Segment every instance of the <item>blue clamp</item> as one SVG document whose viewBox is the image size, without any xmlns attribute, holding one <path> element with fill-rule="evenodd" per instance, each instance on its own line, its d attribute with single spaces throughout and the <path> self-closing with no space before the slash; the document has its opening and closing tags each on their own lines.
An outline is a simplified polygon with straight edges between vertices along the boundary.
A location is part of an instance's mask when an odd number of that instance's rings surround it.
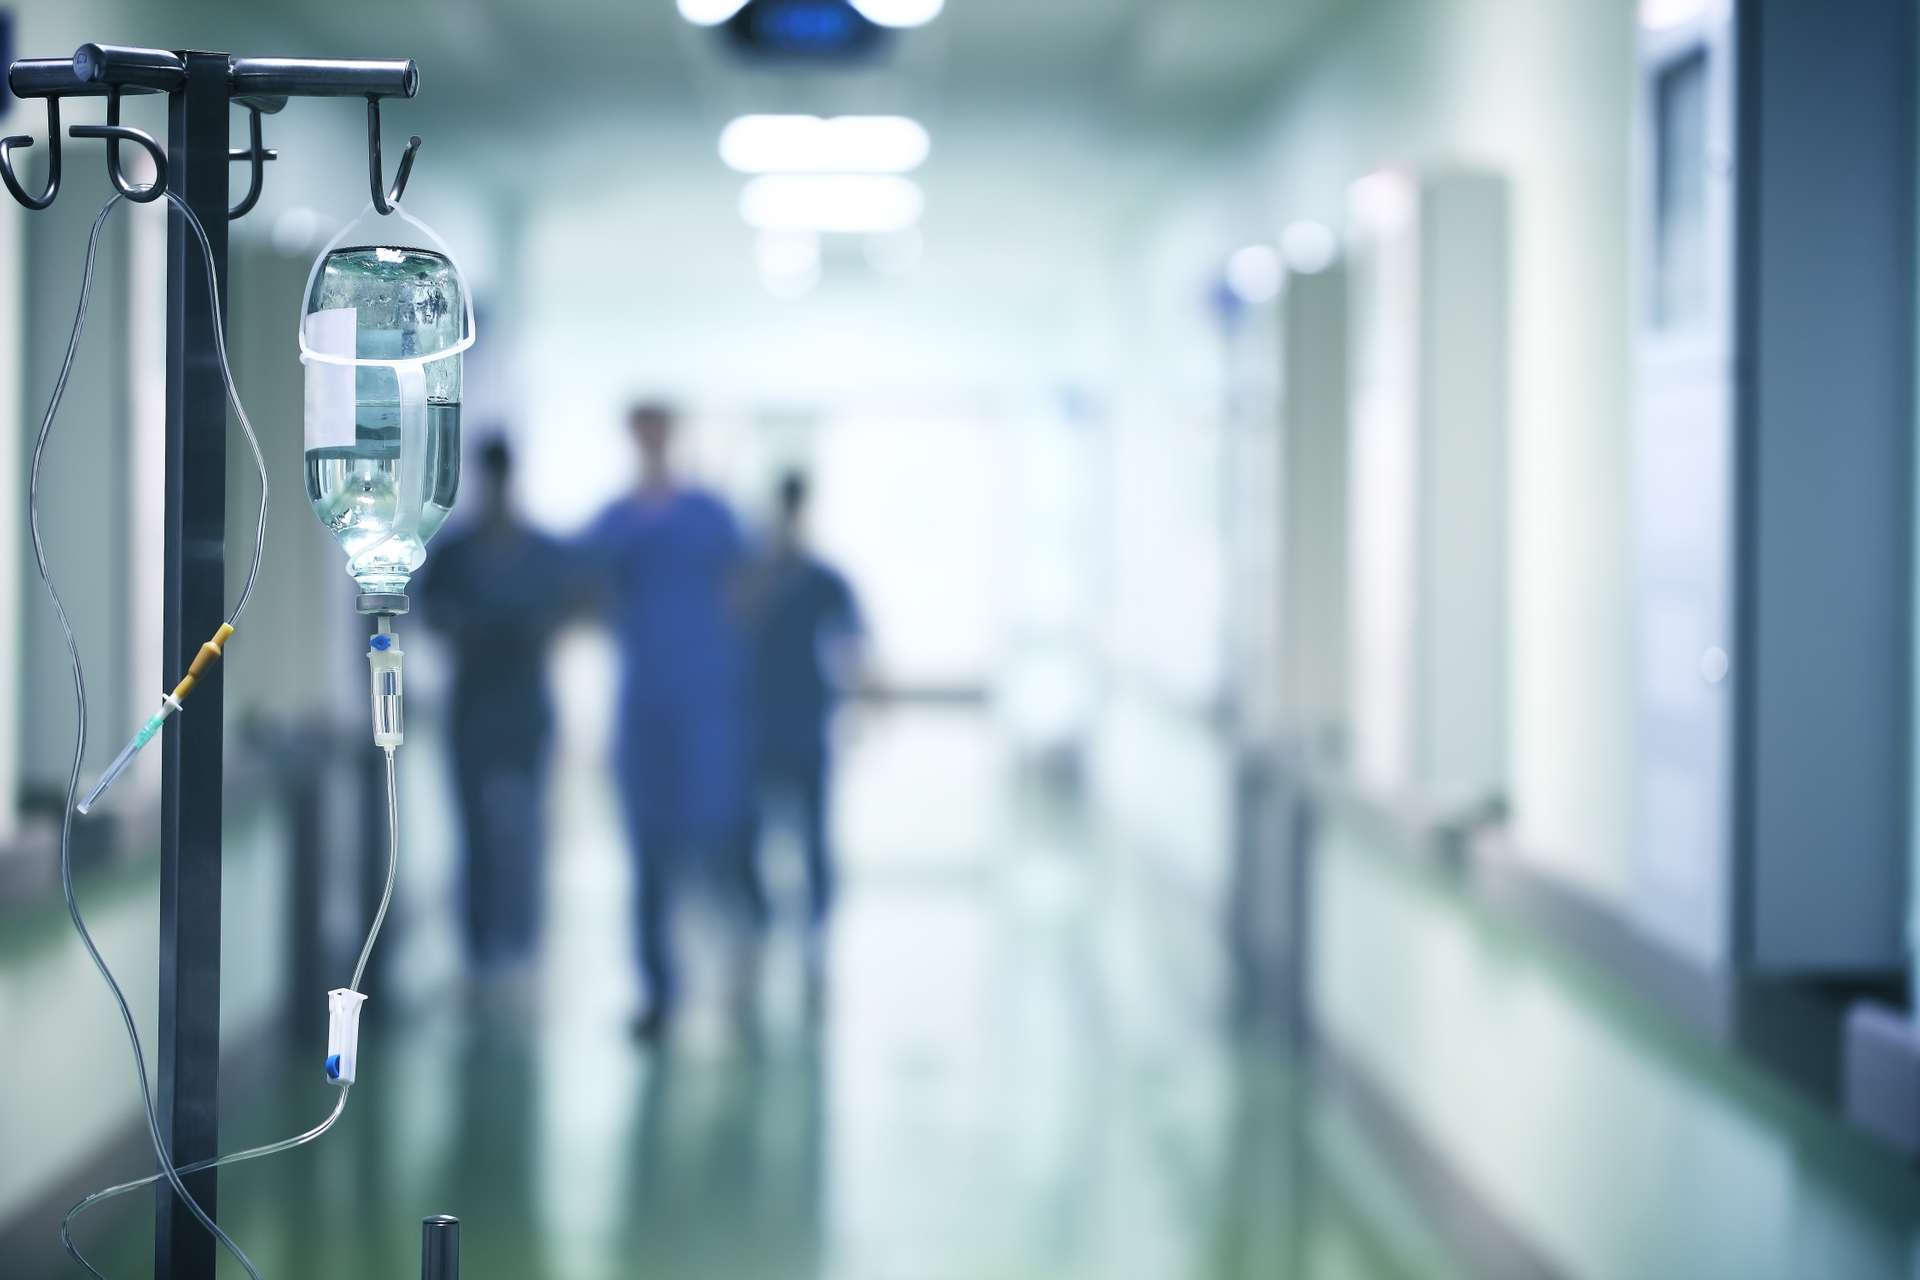
<svg viewBox="0 0 1920 1280">
<path fill-rule="evenodd" d="M 393 634 L 388 633 L 376 633 L 370 639 L 370 645 L 373 650 L 384 652 L 392 647 L 394 640 Z"/>
<path fill-rule="evenodd" d="M 325 1065 L 329 1080 L 338 1080 L 340 1073 L 341 1054 L 332 1054 L 327 1057 Z"/>
</svg>

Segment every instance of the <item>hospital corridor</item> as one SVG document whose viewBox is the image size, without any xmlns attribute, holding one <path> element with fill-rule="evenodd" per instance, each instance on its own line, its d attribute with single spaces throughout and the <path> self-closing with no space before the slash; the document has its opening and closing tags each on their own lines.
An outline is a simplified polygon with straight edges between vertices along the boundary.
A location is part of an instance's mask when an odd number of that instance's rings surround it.
<svg viewBox="0 0 1920 1280">
<path fill-rule="evenodd" d="M 1920 5 L 1902 0 L 362 0 L 0 0 L 0 1280 L 1920 1280 Z"/>
<path fill-rule="evenodd" d="M 1089 865 L 1085 833 L 1072 818 L 1008 796 L 994 733 L 974 711 L 907 713 L 872 745 L 939 759 L 946 785 L 917 792 L 941 820 L 912 844 L 898 838 L 919 825 L 885 796 L 908 778 L 852 775 L 849 825 L 873 836 L 848 856 L 859 868 L 833 948 L 831 1009 L 816 1021 L 803 1014 L 796 957 L 768 954 L 763 1009 L 752 1044 L 733 1038 L 714 1015 L 658 1056 L 634 1047 L 619 1019 L 632 997 L 624 961 L 623 862 L 609 796 L 569 796 L 570 864 L 555 869 L 553 913 L 569 922 L 532 999 L 509 1009 L 447 996 L 379 1039 L 397 1087 L 365 1134 L 251 1179 L 226 1210 L 260 1264 L 284 1275 L 376 1274 L 381 1259 L 412 1248 L 413 1223 L 359 1237 L 325 1229 L 326 1218 L 374 1217 L 385 1202 L 455 1200 L 471 1207 L 466 1272 L 482 1276 L 628 1276 L 639 1253 L 652 1273 L 691 1277 L 969 1275 L 1336 1275 L 1391 1277 L 1462 1274 L 1378 1151 L 1284 1054 L 1241 1047 L 1219 1031 L 1217 976 L 1158 972 L 1142 955 L 1179 944 L 1134 887 Z M 262 1070 L 288 1083 L 234 1095 L 236 1133 L 301 1125 L 316 1096 L 293 1065 Z M 142 1271 L 152 1244 L 132 1222 L 107 1270 Z M 286 1222 L 273 1207 L 293 1197 L 315 1205 L 314 1219 Z"/>
</svg>

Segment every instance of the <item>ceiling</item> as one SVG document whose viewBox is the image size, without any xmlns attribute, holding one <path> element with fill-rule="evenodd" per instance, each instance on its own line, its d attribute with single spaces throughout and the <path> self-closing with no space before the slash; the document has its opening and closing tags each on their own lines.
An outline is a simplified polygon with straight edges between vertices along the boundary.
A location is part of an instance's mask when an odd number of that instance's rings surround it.
<svg viewBox="0 0 1920 1280">
<path fill-rule="evenodd" d="M 916 177 L 926 192 L 928 267 L 911 299 L 857 270 L 829 272 L 848 288 L 872 282 L 885 306 L 923 305 L 938 315 L 970 313 L 985 328 L 1008 314 L 1058 307 L 1062 279 L 1087 293 L 1112 239 L 1239 132 L 1279 91 L 1290 64 L 1309 54 L 1319 29 L 1347 11 L 1340 0 L 951 0 L 933 24 L 900 34 L 886 58 L 860 69 L 800 70 L 742 64 L 715 33 L 686 23 L 671 0 L 325 0 L 320 4 L 270 5 L 248 0 L 27 0 L 21 51 L 45 56 L 106 33 L 117 43 L 220 48 L 257 55 L 412 56 L 421 66 L 420 96 L 385 109 L 390 166 L 398 138 L 415 131 L 428 140 L 416 178 L 416 210 L 467 246 L 492 239 L 496 266 L 517 262 L 525 234 L 570 245 L 594 270 L 545 287 L 607 311 L 629 296 L 672 297 L 682 318 L 700 305 L 728 309 L 725 324 L 765 302 L 753 269 L 753 238 L 735 212 L 743 180 L 720 163 L 715 144 L 724 121 L 745 111 L 900 112 L 922 119 L 934 138 L 932 156 Z M 366 188 L 359 114 L 346 105 L 299 104 L 269 124 L 266 139 L 298 164 L 275 172 L 246 234 L 262 234 L 298 205 L 345 217 Z M 119 9 L 113 33 L 94 31 L 96 8 Z"/>
<path fill-rule="evenodd" d="M 888 57 L 868 70 L 753 69 L 728 54 L 715 33 L 686 24 L 670 0 L 472 0 L 404 4 L 386 0 L 335 0 L 309 5 L 262 5 L 243 0 L 190 0 L 133 23 L 153 30 L 120 36 L 178 46 L 192 38 L 237 51 L 328 56 L 413 56 L 423 68 L 421 97 L 393 114 L 394 126 L 435 134 L 437 144 L 506 157 L 551 146 L 557 135 L 611 140 L 622 130 L 651 135 L 684 128 L 710 147 L 719 122 L 744 110 L 901 111 L 933 121 L 980 117 L 996 121 L 1021 112 L 1082 116 L 1125 139 L 1145 133 L 1203 135 L 1273 92 L 1287 61 L 1340 5 L 1336 0 L 950 0 L 942 16 L 925 28 L 901 33 Z"/>
</svg>

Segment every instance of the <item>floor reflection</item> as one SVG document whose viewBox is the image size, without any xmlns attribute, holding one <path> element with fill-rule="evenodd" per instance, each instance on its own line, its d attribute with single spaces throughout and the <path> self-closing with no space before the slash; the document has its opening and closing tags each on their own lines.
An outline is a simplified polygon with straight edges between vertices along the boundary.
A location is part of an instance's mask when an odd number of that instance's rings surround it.
<svg viewBox="0 0 1920 1280">
<path fill-rule="evenodd" d="M 1154 988 L 1154 953 L 1176 945 L 1164 904 L 1133 890 L 1054 808 L 1033 816 L 1004 794 L 956 795 L 949 774 L 940 807 L 971 809 L 987 843 L 965 859 L 861 848 L 834 938 L 825 1006 L 808 1005 L 791 930 L 780 931 L 762 959 L 760 1015 L 746 1028 L 722 1013 L 715 981 L 671 1042 L 648 1051 L 627 1040 L 625 870 L 611 805 L 585 774 L 565 789 L 547 969 L 535 982 L 474 991 L 457 985 L 367 1028 L 362 1079 L 344 1126 L 315 1148 L 229 1174 L 222 1186 L 222 1217 L 274 1280 L 416 1275 L 418 1219 L 442 1211 L 462 1217 L 466 1280 L 598 1280 L 649 1275 L 685 1280 L 923 1280 L 1333 1277 L 1358 1280 L 1448 1276 L 1454 1269 L 1357 1129 L 1328 1122 L 1328 1104 L 1278 1049 L 1238 1044 L 1223 1030 L 1219 999 Z M 227 1132 L 240 1141 L 287 1131 L 327 1104 L 327 1089 L 301 1059 L 230 1081 Z M 146 1222 L 127 1210 L 93 1230 L 111 1276 L 143 1274 Z M 721 958 L 695 922 L 692 968 L 712 972 Z M 853 816 L 853 828 L 911 833 L 898 814 Z M 940 734 L 992 741 L 984 719 L 943 723 Z M 897 776 L 902 762 L 880 734 L 867 748 Z M 983 792 L 1011 772 L 982 767 L 966 775 Z"/>
</svg>

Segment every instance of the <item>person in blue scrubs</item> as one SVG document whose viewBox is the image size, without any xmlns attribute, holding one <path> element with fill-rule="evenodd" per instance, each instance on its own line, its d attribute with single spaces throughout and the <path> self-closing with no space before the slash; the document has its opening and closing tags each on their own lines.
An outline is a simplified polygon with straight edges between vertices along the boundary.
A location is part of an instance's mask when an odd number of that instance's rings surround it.
<svg viewBox="0 0 1920 1280">
<path fill-rule="evenodd" d="M 636 863 L 637 958 L 647 987 L 647 1006 L 634 1025 L 635 1035 L 650 1040 L 666 1028 L 679 992 L 671 936 L 673 899 L 686 872 L 705 868 L 755 930 L 764 922 L 765 907 L 745 849 L 751 828 L 749 763 L 744 718 L 745 655 L 738 613 L 739 580 L 746 548 L 734 515 L 718 496 L 680 481 L 671 465 L 674 413 L 663 405 L 642 405 L 631 410 L 628 424 L 642 459 L 638 490 L 613 502 L 589 528 L 582 541 L 599 572 L 623 671 L 617 721 L 616 771 Z"/>
<path fill-rule="evenodd" d="M 478 520 L 441 538 L 415 581 L 426 624 L 445 638 L 452 651 L 454 674 L 450 702 L 450 755 L 464 841 L 464 934 L 470 968 L 483 976 L 531 960 L 537 941 L 543 900 L 545 801 L 554 719 L 545 666 L 553 633 L 579 595 L 567 587 L 579 578 L 563 545 L 524 524 L 510 505 L 512 457 L 505 440 L 494 438 L 479 450 L 484 495 Z"/>
<path fill-rule="evenodd" d="M 844 575 L 811 551 L 804 536 L 809 484 L 797 471 L 782 478 L 777 492 L 777 525 L 766 553 L 755 567 L 747 593 L 747 614 L 751 648 L 756 774 L 761 811 L 783 807 L 795 815 L 804 849 L 808 887 L 809 979 L 815 995 L 821 988 L 824 932 L 834 895 L 835 871 L 830 845 L 831 727 L 841 692 L 854 681 L 864 645 L 864 628 L 856 596 Z"/>
</svg>

